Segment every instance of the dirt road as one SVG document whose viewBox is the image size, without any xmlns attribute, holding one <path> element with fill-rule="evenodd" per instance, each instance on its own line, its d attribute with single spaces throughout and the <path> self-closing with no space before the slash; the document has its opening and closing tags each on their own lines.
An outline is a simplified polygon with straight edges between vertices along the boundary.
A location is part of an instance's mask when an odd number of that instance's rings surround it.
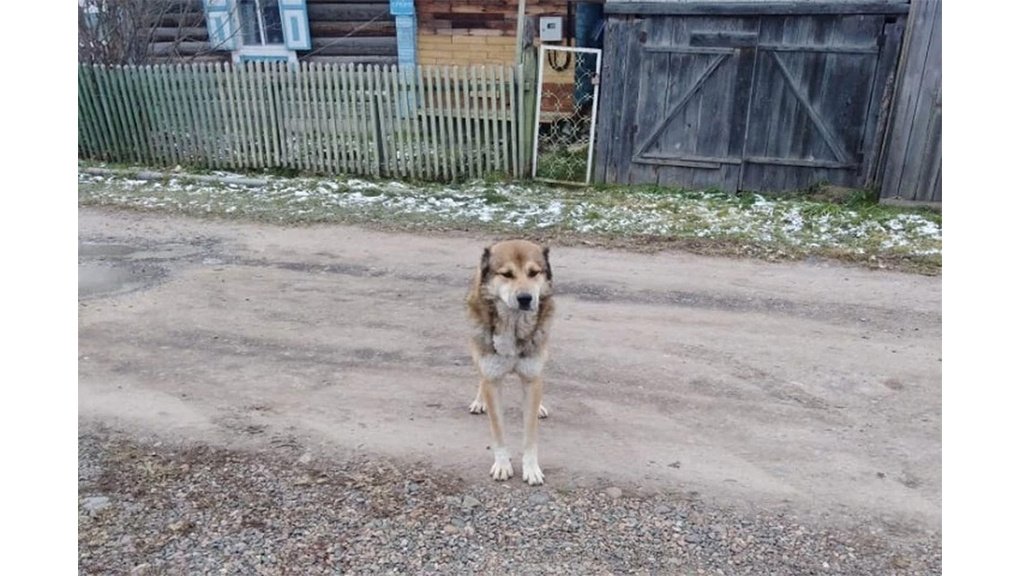
<svg viewBox="0 0 1024 576">
<path fill-rule="evenodd" d="M 772 264 L 669 253 L 653 255 L 553 246 L 552 263 L 558 302 L 545 402 L 553 415 L 541 425 L 541 461 L 549 490 L 613 485 L 627 491 L 691 494 L 728 508 L 786 509 L 823 524 L 872 521 L 934 532 L 941 528 L 941 279 L 819 264 Z M 468 357 L 462 299 L 485 238 L 422 237 L 339 226 L 292 228 L 80 209 L 79 408 L 82 428 L 99 424 L 235 449 L 297 444 L 320 455 L 375 454 L 424 463 L 473 483 L 490 483 L 487 418 L 468 414 L 476 383 Z M 510 425 L 519 428 L 518 383 L 509 382 Z"/>
</svg>

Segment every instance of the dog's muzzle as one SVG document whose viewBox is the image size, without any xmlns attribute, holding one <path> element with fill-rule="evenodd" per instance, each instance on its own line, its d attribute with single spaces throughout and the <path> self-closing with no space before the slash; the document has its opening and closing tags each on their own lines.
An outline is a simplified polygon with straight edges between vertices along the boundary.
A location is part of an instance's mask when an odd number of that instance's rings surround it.
<svg viewBox="0 0 1024 576">
<path fill-rule="evenodd" d="M 533 296 L 530 294 L 519 294 L 516 298 L 520 310 L 529 310 L 532 308 L 533 300 Z"/>
</svg>

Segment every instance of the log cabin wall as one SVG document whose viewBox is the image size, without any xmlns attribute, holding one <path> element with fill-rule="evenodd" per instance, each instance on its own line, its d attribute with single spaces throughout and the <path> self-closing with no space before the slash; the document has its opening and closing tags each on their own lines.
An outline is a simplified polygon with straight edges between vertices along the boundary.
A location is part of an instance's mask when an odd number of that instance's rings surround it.
<svg viewBox="0 0 1024 576">
<path fill-rule="evenodd" d="M 388 0 L 361 0 L 357 2 L 329 0 L 307 0 L 309 23 L 313 49 L 308 52 L 298 52 L 298 60 L 303 61 L 344 63 L 362 63 L 397 64 L 397 47 L 394 17 L 390 13 Z"/>
<path fill-rule="evenodd" d="M 393 64 L 397 62 L 397 49 L 394 17 L 389 13 L 389 0 L 307 0 L 309 22 L 312 50 L 297 52 L 298 60 L 317 62 Z M 211 50 L 202 0 L 153 0 L 152 21 L 153 34 L 147 53 L 147 63 L 219 62 L 231 60 L 231 51 Z M 515 35 L 515 18 L 513 5 L 512 40 Z"/>
</svg>

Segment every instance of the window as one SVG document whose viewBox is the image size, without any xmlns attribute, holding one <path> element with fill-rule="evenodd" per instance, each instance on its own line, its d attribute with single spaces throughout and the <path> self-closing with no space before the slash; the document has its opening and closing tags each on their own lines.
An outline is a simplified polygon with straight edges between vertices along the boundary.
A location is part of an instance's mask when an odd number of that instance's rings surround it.
<svg viewBox="0 0 1024 576">
<path fill-rule="evenodd" d="M 278 0 L 238 0 L 239 19 L 241 28 L 243 45 L 249 46 L 283 45 L 284 39 L 280 9 Z"/>
<path fill-rule="evenodd" d="M 285 60 L 297 63 L 296 51 L 312 49 L 306 4 L 306 0 L 204 0 L 210 45 L 212 50 L 231 51 L 234 62 L 253 60 Z"/>
</svg>

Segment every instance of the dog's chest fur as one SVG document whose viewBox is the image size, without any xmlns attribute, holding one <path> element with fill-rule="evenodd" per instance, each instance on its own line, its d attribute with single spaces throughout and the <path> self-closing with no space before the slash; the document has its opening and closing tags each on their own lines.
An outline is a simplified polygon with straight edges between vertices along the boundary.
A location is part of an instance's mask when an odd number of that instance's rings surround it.
<svg viewBox="0 0 1024 576">
<path fill-rule="evenodd" d="M 492 330 L 492 341 L 496 354 L 513 357 L 533 354 L 533 336 L 537 329 L 538 314 L 534 312 L 524 312 L 513 310 L 499 309 Z"/>
</svg>

